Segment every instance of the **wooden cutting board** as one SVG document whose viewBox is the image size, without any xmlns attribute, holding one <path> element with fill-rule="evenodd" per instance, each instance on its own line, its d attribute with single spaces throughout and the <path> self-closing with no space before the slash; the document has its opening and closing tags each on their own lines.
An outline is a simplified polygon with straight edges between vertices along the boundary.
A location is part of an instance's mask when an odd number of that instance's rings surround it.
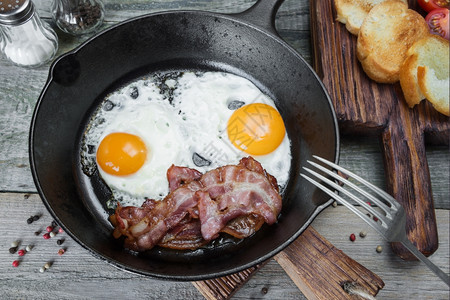
<svg viewBox="0 0 450 300">
<path fill-rule="evenodd" d="M 425 150 L 425 141 L 448 146 L 450 133 L 449 118 L 435 111 L 425 100 L 411 110 L 406 104 L 399 84 L 378 84 L 366 76 L 356 56 L 356 47 L 357 37 L 349 33 L 343 24 L 337 22 L 334 0 L 310 1 L 312 42 L 314 50 L 314 66 L 328 91 L 335 108 L 342 134 L 376 135 L 380 140 L 382 147 L 386 179 L 388 192 L 402 204 L 407 214 L 407 233 L 410 240 L 427 256 L 433 253 L 438 247 L 438 239 L 429 171 Z M 398 243 L 392 243 L 393 251 L 403 259 L 415 259 L 411 253 Z M 416 1 L 409 0 L 409 7 L 423 13 L 417 6 Z"/>
</svg>

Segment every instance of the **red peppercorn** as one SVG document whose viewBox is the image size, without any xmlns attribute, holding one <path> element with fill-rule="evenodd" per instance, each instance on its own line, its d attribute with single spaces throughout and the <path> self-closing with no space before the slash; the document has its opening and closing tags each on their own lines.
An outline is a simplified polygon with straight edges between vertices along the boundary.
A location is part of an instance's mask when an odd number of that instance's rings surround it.
<svg viewBox="0 0 450 300">
<path fill-rule="evenodd" d="M 27 252 L 23 249 L 22 249 L 18 251 L 18 255 L 20 256 L 24 256 L 26 253 Z"/>
<path fill-rule="evenodd" d="M 63 233 L 64 232 L 62 228 L 59 228 L 58 232 L 59 230 L 59 233 Z"/>
<path fill-rule="evenodd" d="M 18 267 L 20 263 L 18 260 L 14 260 L 12 264 L 13 267 Z"/>
<path fill-rule="evenodd" d="M 53 227 L 51 226 L 47 226 L 46 231 L 48 232 L 52 232 L 53 231 Z"/>
<path fill-rule="evenodd" d="M 50 239 L 50 234 L 49 233 L 45 233 L 43 236 L 44 239 Z"/>
<path fill-rule="evenodd" d="M 349 238 L 351 239 L 349 240 L 353 242 L 357 239 L 356 238 L 355 234 L 352 233 Z"/>
<path fill-rule="evenodd" d="M 58 255 L 60 255 L 60 256 L 64 254 L 65 252 L 65 250 L 63 249 L 59 249 L 58 251 Z"/>
<path fill-rule="evenodd" d="M 379 219 L 378 218 L 374 216 L 373 219 L 376 223 Z"/>
</svg>

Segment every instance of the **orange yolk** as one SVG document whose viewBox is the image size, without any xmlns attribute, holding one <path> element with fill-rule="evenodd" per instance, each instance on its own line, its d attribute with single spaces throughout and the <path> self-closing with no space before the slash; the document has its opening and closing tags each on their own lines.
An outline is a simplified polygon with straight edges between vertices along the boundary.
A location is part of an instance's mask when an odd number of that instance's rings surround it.
<svg viewBox="0 0 450 300">
<path fill-rule="evenodd" d="M 243 106 L 234 112 L 228 121 L 227 130 L 229 139 L 232 144 L 239 149 L 251 155 L 263 155 L 268 154 L 276 149 L 280 145 L 284 138 L 285 134 L 285 127 L 281 116 L 276 109 L 269 105 L 261 103 L 255 103 Z"/>
<path fill-rule="evenodd" d="M 147 155 L 147 148 L 143 140 L 139 137 L 135 135 L 126 133 L 117 132 L 107 135 L 101 142 L 97 151 L 97 163 L 102 169 L 104 171 L 109 174 L 119 176 L 124 176 L 132 174 L 138 171 L 144 165 Z"/>
</svg>

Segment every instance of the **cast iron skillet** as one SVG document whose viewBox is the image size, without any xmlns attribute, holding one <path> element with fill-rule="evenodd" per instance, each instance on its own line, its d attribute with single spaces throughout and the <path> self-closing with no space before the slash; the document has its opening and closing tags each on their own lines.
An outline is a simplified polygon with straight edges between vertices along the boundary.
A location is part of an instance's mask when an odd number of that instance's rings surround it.
<svg viewBox="0 0 450 300">
<path fill-rule="evenodd" d="M 179 11 L 151 14 L 135 18 L 112 27 L 89 40 L 79 47 L 57 59 L 51 67 L 48 80 L 37 102 L 30 130 L 30 163 L 37 190 L 54 218 L 72 238 L 96 256 L 121 268 L 141 274 L 172 280 L 201 280 L 225 275 L 240 271 L 270 258 L 287 246 L 301 234 L 319 212 L 330 204 L 330 199 L 303 180 L 299 174 L 302 167 L 313 153 L 337 162 L 339 149 L 339 137 L 336 117 L 330 100 L 318 77 L 302 57 L 279 37 L 274 28 L 275 14 L 283 0 L 262 0 L 241 14 L 229 15 L 196 11 Z M 172 70 L 214 70 L 230 72 L 250 79 L 263 91 L 273 98 L 284 120 L 291 143 L 293 156 L 289 182 L 283 194 L 283 208 L 277 224 L 264 227 L 254 235 L 238 243 L 227 240 L 204 249 L 185 252 L 155 248 L 146 253 L 135 255 L 123 250 L 121 243 L 113 238 L 105 204 L 110 192 L 96 175 L 88 177 L 80 170 L 80 138 L 90 115 L 105 95 L 129 81 L 149 72 Z"/>
</svg>

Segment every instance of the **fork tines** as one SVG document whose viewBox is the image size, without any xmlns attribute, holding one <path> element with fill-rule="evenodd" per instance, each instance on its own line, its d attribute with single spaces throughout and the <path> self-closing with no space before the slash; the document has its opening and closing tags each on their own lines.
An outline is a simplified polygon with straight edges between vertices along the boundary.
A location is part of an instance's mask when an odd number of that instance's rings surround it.
<svg viewBox="0 0 450 300">
<path fill-rule="evenodd" d="M 393 216 L 398 209 L 400 204 L 388 194 L 382 190 L 355 174 L 335 164 L 317 156 L 312 156 L 317 160 L 339 172 L 354 179 L 372 191 L 377 197 L 360 188 L 352 182 L 329 169 L 317 163 L 308 160 L 308 163 L 318 170 L 322 172 L 322 174 L 306 167 L 304 169 L 322 182 L 319 182 L 304 174 L 300 175 L 356 214 L 373 227 L 375 221 L 353 205 L 347 200 L 336 193 L 339 192 L 347 196 L 369 212 L 379 220 L 383 229 L 387 229 L 388 220 L 392 220 Z M 352 192 L 339 185 L 337 181 L 354 190 Z M 379 207 L 384 213 L 384 214 L 372 207 L 371 204 L 372 203 Z M 358 196 L 355 192 L 359 194 Z"/>
<path fill-rule="evenodd" d="M 318 170 L 317 171 L 304 167 L 305 170 L 315 178 L 302 174 L 300 175 L 356 214 L 373 228 L 379 232 L 382 236 L 390 242 L 400 242 L 419 259 L 423 262 L 450 287 L 450 281 L 449 276 L 436 266 L 419 251 L 408 239 L 405 229 L 405 214 L 403 208 L 395 199 L 385 192 L 353 173 L 333 163 L 319 157 L 315 156 L 313 157 L 324 164 L 323 165 L 310 161 L 307 162 Z M 363 212 L 347 200 L 340 196 L 337 192 L 341 192 L 359 204 L 375 217 L 370 217 Z M 353 179 L 360 184 L 374 193 L 373 195 L 365 191 L 353 183 L 330 169 L 330 167 Z M 384 212 L 381 213 L 368 204 L 364 197 L 379 207 Z M 343 186 L 338 185 L 335 181 L 343 182 Z M 352 188 L 352 192 L 343 187 Z"/>
</svg>

